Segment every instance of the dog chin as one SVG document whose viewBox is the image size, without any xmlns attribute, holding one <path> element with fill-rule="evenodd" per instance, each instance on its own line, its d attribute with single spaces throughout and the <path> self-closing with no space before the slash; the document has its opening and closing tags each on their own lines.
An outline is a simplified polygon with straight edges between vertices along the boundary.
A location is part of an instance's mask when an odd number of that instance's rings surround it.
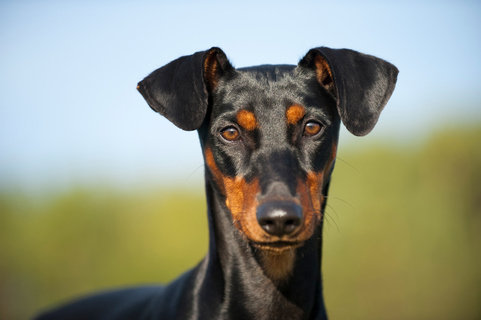
<svg viewBox="0 0 481 320">
<path fill-rule="evenodd" d="M 287 252 L 294 252 L 297 248 L 302 246 L 304 242 L 295 241 L 297 242 L 283 241 L 277 241 L 273 242 L 254 242 L 252 243 L 255 248 L 260 250 L 266 253 L 267 254 L 283 254 Z"/>
<path fill-rule="evenodd" d="M 293 272 L 296 258 L 296 248 L 300 247 L 303 243 L 299 242 L 294 243 L 290 242 L 272 242 L 270 243 L 257 243 L 253 246 L 258 249 L 255 255 L 259 258 L 260 264 L 265 275 L 275 283 L 280 284 L 289 280 Z"/>
</svg>

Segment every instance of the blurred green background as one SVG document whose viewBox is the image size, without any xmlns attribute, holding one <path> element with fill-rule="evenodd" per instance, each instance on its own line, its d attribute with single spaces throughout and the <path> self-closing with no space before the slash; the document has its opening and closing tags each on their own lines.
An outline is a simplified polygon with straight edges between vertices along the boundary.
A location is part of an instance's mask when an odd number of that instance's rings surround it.
<svg viewBox="0 0 481 320">
<path fill-rule="evenodd" d="M 363 140 L 363 149 L 340 147 L 326 214 L 323 265 L 325 299 L 330 319 L 481 319 L 481 130 L 475 127 L 447 130 L 435 134 L 415 147 L 399 144 L 391 147 L 387 142 Z M 111 187 L 75 188 L 61 192 L 40 194 L 3 191 L 0 197 L 0 320 L 26 319 L 40 309 L 103 288 L 169 281 L 200 261 L 207 249 L 207 221 L 203 190 L 173 190 L 166 185 L 133 192 Z"/>
</svg>

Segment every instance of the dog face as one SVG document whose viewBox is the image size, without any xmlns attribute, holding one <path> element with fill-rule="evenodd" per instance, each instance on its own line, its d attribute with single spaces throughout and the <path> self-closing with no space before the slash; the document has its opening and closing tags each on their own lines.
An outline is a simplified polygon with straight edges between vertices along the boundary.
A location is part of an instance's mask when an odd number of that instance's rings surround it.
<svg viewBox="0 0 481 320">
<path fill-rule="evenodd" d="M 288 66 L 263 66 L 265 67 L 233 70 L 219 79 L 212 93 L 212 109 L 209 117 L 207 133 L 204 138 L 204 155 L 209 177 L 224 200 L 235 226 L 252 244 L 262 249 L 276 251 L 288 250 L 300 245 L 312 235 L 316 226 L 322 217 L 321 206 L 323 199 L 322 191 L 327 183 L 334 164 L 340 121 L 334 96 L 319 84 L 315 71 L 308 68 Z M 275 215 L 287 215 L 283 221 L 276 221 Z"/>
<path fill-rule="evenodd" d="M 398 71 L 394 66 L 383 60 L 346 49 L 317 48 L 310 50 L 297 66 L 280 65 L 234 69 L 220 48 L 211 49 L 180 58 L 155 71 L 139 83 L 138 89 L 152 108 L 184 130 L 198 129 L 206 165 L 206 175 L 217 195 L 221 199 L 235 226 L 248 242 L 262 250 L 281 253 L 301 245 L 312 236 L 322 217 L 324 197 L 335 161 L 340 121 L 355 135 L 364 135 L 371 131 L 394 88 Z"/>
</svg>

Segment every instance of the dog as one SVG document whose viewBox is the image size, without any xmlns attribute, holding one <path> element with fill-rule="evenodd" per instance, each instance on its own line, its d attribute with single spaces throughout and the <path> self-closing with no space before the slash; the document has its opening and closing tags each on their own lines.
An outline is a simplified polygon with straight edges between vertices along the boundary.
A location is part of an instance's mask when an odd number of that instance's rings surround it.
<svg viewBox="0 0 481 320">
<path fill-rule="evenodd" d="M 198 130 L 205 164 L 205 181 L 209 227 L 209 246 L 207 255 L 196 267 L 165 287 L 156 286 L 124 289 L 94 295 L 41 315 L 38 320 L 65 319 L 115 320 L 126 319 L 257 319 L 327 319 L 321 274 L 322 234 L 323 217 L 331 176 L 335 163 L 341 121 L 352 134 L 362 137 L 372 130 L 395 87 L 398 71 L 395 66 L 384 60 L 351 50 L 322 47 L 311 49 L 296 65 L 266 65 L 235 69 L 220 48 L 214 47 L 208 50 L 181 57 L 154 71 L 138 84 L 138 89 L 150 107 L 182 130 Z"/>
</svg>

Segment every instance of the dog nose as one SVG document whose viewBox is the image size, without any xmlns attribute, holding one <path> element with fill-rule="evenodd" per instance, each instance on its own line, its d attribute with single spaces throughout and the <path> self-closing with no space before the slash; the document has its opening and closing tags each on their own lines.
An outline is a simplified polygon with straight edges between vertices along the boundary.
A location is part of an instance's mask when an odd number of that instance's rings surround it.
<svg viewBox="0 0 481 320">
<path fill-rule="evenodd" d="M 259 224 L 267 233 L 281 237 L 282 236 L 291 234 L 301 226 L 302 222 L 302 210 L 300 206 L 291 202 L 286 202 L 272 201 L 260 205 L 257 209 L 256 215 Z"/>
</svg>

